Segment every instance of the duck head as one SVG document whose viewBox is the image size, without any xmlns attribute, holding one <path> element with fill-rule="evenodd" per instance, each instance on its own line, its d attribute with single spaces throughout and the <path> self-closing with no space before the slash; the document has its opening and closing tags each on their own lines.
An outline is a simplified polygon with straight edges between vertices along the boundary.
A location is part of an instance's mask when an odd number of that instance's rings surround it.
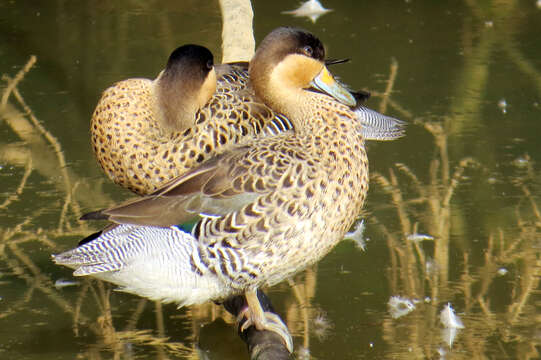
<svg viewBox="0 0 541 360">
<path fill-rule="evenodd" d="M 333 97 L 338 101 L 349 106 L 355 106 L 356 101 L 353 95 L 335 80 L 325 65 L 325 50 L 320 40 L 308 32 L 293 28 L 283 27 L 274 30 L 262 41 L 250 63 L 249 71 L 251 84 L 256 94 L 266 103 L 275 110 L 288 115 L 294 114 L 295 110 L 302 101 L 302 97 L 307 95 L 306 89 L 314 88 Z"/>
<path fill-rule="evenodd" d="M 168 130 L 181 131 L 194 124 L 196 112 L 207 103 L 216 90 L 216 73 L 214 68 L 213 55 L 208 49 L 202 46 L 189 44 L 179 47 L 171 53 L 166 66 L 156 80 L 157 88 L 157 101 L 159 117 L 163 127 Z"/>
</svg>

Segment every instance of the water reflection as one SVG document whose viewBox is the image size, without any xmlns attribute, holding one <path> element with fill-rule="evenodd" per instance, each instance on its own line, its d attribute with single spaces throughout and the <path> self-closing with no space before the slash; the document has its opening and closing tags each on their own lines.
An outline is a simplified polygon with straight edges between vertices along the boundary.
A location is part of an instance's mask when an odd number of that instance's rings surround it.
<svg viewBox="0 0 541 360">
<path fill-rule="evenodd" d="M 539 23 L 535 21 L 535 3 L 501 1 L 480 6 L 471 0 L 463 3 L 458 45 L 451 50 L 460 58 L 419 67 L 410 50 L 385 50 L 396 55 L 394 61 L 355 52 L 351 57 L 383 64 L 369 86 L 379 110 L 412 122 L 407 139 L 395 144 L 371 145 L 368 153 L 374 169 L 367 212 L 365 236 L 369 238 L 364 254 L 344 242 L 324 262 L 269 292 L 278 311 L 284 315 L 302 355 L 323 358 L 538 358 L 541 339 L 539 332 L 540 225 L 538 164 L 541 154 L 538 148 L 539 109 L 533 105 L 541 97 L 541 75 L 537 42 Z M 214 303 L 180 310 L 113 291 L 108 284 L 82 278 L 77 286 L 61 287 L 58 280 L 72 281 L 69 271 L 53 266 L 48 255 L 70 247 L 95 229 L 77 220 L 82 212 L 109 205 L 123 196 L 104 181 L 94 164 L 87 138 L 87 121 L 101 90 L 114 81 L 133 75 L 152 77 L 148 69 L 160 69 L 164 55 L 177 45 L 175 22 L 166 15 L 154 29 L 161 41 L 138 37 L 133 48 L 122 42 L 129 33 L 146 22 L 142 15 L 156 12 L 151 4 L 124 14 L 119 6 L 85 4 L 90 18 L 96 21 L 92 38 L 82 25 L 80 33 L 56 45 L 53 52 L 70 54 L 57 60 L 58 73 L 49 74 L 54 53 L 35 59 L 25 55 L 46 47 L 42 36 L 26 38 L 24 55 L 17 56 L 16 69 L 2 68 L 4 79 L 0 100 L 0 133 L 0 173 L 3 187 L 0 199 L 0 356 L 8 358 L 42 358 L 45 353 L 57 358 L 244 358 L 246 351 L 231 329 L 234 319 Z M 76 25 L 70 3 L 58 1 L 56 9 L 42 7 L 40 15 L 57 24 L 48 31 L 67 34 Z M 449 301 L 464 324 L 451 346 L 441 335 L 440 312 Z M 336 37 L 337 17 L 353 8 L 330 0 L 323 5 L 334 10 L 317 21 L 329 30 L 323 36 Z M 392 317 L 387 304 L 393 295 L 410 300 L 416 308 L 401 317 Z M 383 41 L 381 48 L 400 49 L 402 38 L 388 44 L 389 33 L 373 30 L 366 41 Z M 218 51 L 219 31 L 206 30 L 202 43 Z M 441 13 L 432 2 L 412 2 L 413 11 L 432 6 L 428 19 Z M 175 5 L 174 16 L 196 13 L 192 4 Z M 32 86 L 49 91 L 48 105 L 37 101 Z M 376 10 L 402 19 L 405 13 L 390 11 L 384 1 Z M 69 113 L 70 127 L 58 121 L 59 114 Z M 357 30 L 345 21 L 339 27 L 350 34 Z M 369 25 L 375 16 L 363 5 L 368 15 L 361 20 Z M 277 26 L 283 19 L 268 19 L 264 27 Z M 116 27 L 119 41 L 105 41 Z M 80 62 L 97 54 L 104 56 L 94 62 Z M 503 97 L 506 101 L 506 115 L 497 105 Z M 280 11 L 289 9 L 292 4 L 279 1 Z M 264 3 L 254 4 L 257 12 L 271 5 Z M 436 51 L 428 43 L 419 50 Z M 342 45 L 331 43 L 337 55 Z M 113 17 L 97 16 L 109 12 L 117 14 Z M 64 83 L 50 79 L 73 78 Z M 448 96 L 449 104 L 437 102 Z M 453 60 L 461 65 L 449 69 Z M 384 23 L 372 25 L 384 30 Z M 121 73 L 128 66 L 130 74 Z"/>
<path fill-rule="evenodd" d="M 415 349 L 423 349 L 424 356 L 429 357 L 441 352 L 442 343 L 447 343 L 444 352 L 460 353 L 482 357 L 486 354 L 498 355 L 498 351 L 493 348 L 497 344 L 506 351 L 513 351 L 512 342 L 524 340 L 520 334 L 524 326 L 536 326 L 536 306 L 530 301 L 538 295 L 540 267 L 538 245 L 540 214 L 533 193 L 538 193 L 534 186 L 535 174 L 531 161 L 528 157 L 525 165 L 515 169 L 512 184 L 520 191 L 512 218 L 516 225 L 495 226 L 489 229 L 487 239 L 452 239 L 452 229 L 462 225 L 458 220 L 459 210 L 452 204 L 455 193 L 467 176 L 483 177 L 483 172 L 488 170 L 472 158 L 459 159 L 457 166 L 451 171 L 447 148 L 448 137 L 439 123 L 424 123 L 425 128 L 433 135 L 438 156 L 431 160 L 426 184 L 405 164 L 398 164 L 385 175 L 378 173 L 373 174 L 374 181 L 391 199 L 400 229 L 392 230 L 378 221 L 378 216 L 372 217 L 371 221 L 387 240 L 387 247 L 390 253 L 389 282 L 392 294 L 405 296 L 418 302 L 415 311 L 423 316 L 411 316 L 407 320 L 400 320 L 402 325 L 407 326 L 408 332 L 398 326 L 394 316 L 384 321 L 385 337 L 387 343 L 396 348 L 390 353 L 402 353 L 405 345 Z M 454 302 L 464 318 L 464 328 L 459 335 L 463 340 L 451 346 L 457 333 L 444 332 L 445 339 L 436 336 L 440 311 L 449 300 Z M 471 240 L 484 243 L 482 264 L 472 263 L 471 254 L 476 246 Z M 535 344 L 528 344 L 529 351 L 535 351 Z M 420 228 L 431 236 L 417 234 Z M 526 353 L 518 354 L 516 358 L 525 358 Z M 503 328 L 508 335 L 500 338 Z M 468 234 L 468 230 L 460 229 L 459 233 Z"/>
</svg>

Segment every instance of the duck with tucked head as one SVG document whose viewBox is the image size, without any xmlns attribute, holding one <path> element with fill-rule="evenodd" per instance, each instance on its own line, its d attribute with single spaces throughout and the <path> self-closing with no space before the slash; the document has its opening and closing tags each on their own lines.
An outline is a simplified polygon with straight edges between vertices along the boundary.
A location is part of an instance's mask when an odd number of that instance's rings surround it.
<svg viewBox="0 0 541 360">
<path fill-rule="evenodd" d="M 182 131 L 194 125 L 195 115 L 202 107 L 206 105 L 215 92 L 217 83 L 212 54 L 208 49 L 202 46 L 189 44 L 182 46 L 173 51 L 168 60 L 165 70 L 161 72 L 154 82 L 155 97 L 157 101 L 155 112 L 160 113 L 157 117 L 164 134 L 173 131 Z"/>
<path fill-rule="evenodd" d="M 248 84 L 248 63 L 214 65 L 212 53 L 204 47 L 196 45 L 184 45 L 175 50 L 170 56 L 164 69 L 155 80 L 137 78 L 120 81 L 104 91 L 93 114 L 91 122 L 91 139 L 94 152 L 100 165 L 110 179 L 140 195 L 150 194 L 172 179 L 182 175 L 194 167 L 224 151 L 230 146 L 259 137 L 271 136 L 292 129 L 293 125 L 290 120 L 261 101 Z M 362 123 L 365 138 L 377 140 L 393 140 L 403 135 L 403 123 L 359 105 L 355 109 L 357 119 Z"/>
<path fill-rule="evenodd" d="M 121 286 L 122 290 L 153 299 L 185 305 L 223 299 L 235 294 L 245 294 L 248 303 L 246 327 L 253 324 L 259 329 L 272 330 L 281 335 L 288 349 L 292 351 L 292 340 L 284 324 L 272 314 L 263 312 L 257 298 L 256 291 L 261 286 L 276 284 L 318 261 L 341 240 L 361 210 L 368 188 L 368 162 L 364 147 L 363 128 L 351 106 L 356 100 L 332 78 L 324 64 L 325 51 L 321 42 L 309 32 L 291 28 L 279 28 L 270 33 L 259 46 L 249 68 L 251 85 L 258 97 L 276 111 L 285 115 L 293 125 L 292 130 L 237 145 L 195 167 L 151 195 L 88 215 L 87 219 L 107 219 L 117 224 L 86 239 L 75 249 L 53 256 L 55 262 L 75 269 L 74 275 L 92 275 Z M 190 233 L 176 225 L 196 220 L 196 224 Z M 311 91 L 315 87 L 328 94 Z"/>
</svg>

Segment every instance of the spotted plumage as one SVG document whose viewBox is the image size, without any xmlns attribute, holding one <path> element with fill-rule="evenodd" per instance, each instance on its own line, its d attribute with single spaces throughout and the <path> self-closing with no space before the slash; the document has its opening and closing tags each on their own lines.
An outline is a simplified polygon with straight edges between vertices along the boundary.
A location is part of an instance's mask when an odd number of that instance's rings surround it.
<svg viewBox="0 0 541 360">
<path fill-rule="evenodd" d="M 254 324 L 259 329 L 270 329 L 280 334 L 291 351 L 291 338 L 281 321 L 262 311 L 256 296 L 257 287 L 277 283 L 319 260 L 341 240 L 360 212 L 368 189 L 368 162 L 364 146 L 363 125 L 351 107 L 356 100 L 333 79 L 324 65 L 324 51 L 321 42 L 311 34 L 297 29 L 279 28 L 264 38 L 249 67 L 250 83 L 258 97 L 270 108 L 285 115 L 292 125 L 292 129 L 270 136 L 235 143 L 174 179 L 151 195 L 87 215 L 85 219 L 107 219 L 117 224 L 84 240 L 78 248 L 54 256 L 55 262 L 74 268 L 76 276 L 90 274 L 119 285 L 126 291 L 153 299 L 188 304 L 220 299 L 236 294 L 245 293 L 248 304 L 248 324 Z M 196 220 L 196 225 L 190 233 L 182 230 L 176 225 Z M 316 87 L 332 96 L 306 90 L 310 87 Z"/>
<path fill-rule="evenodd" d="M 259 134 L 270 134 L 289 129 L 290 123 L 280 118 L 274 118 L 272 110 L 255 100 L 253 93 L 238 91 L 247 85 L 247 72 L 238 66 L 221 66 L 219 70 L 228 72 L 219 77 L 218 87 L 206 105 L 193 114 L 193 124 L 183 130 L 165 129 L 159 121 L 155 81 L 144 79 L 130 79 L 119 82 L 104 92 L 94 112 L 91 122 L 91 139 L 94 152 L 101 167 L 114 182 L 139 194 L 148 194 L 155 190 L 166 182 L 178 176 L 216 154 L 218 149 L 222 152 L 228 145 L 241 143 L 244 138 L 252 138 Z"/>
<path fill-rule="evenodd" d="M 248 82 L 248 64 L 243 63 L 218 65 L 208 68 L 208 63 L 212 64 L 212 55 L 205 48 L 180 52 L 185 46 L 174 51 L 164 71 L 154 80 L 138 78 L 120 81 L 104 91 L 91 119 L 91 140 L 93 149 L 98 162 L 108 177 L 121 186 L 141 195 L 150 194 L 166 183 L 231 146 L 257 137 L 272 136 L 291 129 L 293 125 L 288 118 L 273 110 L 256 97 Z M 380 114 L 362 106 L 357 106 L 356 115 L 370 139 L 379 140 L 391 140 L 403 135 L 403 125 L 400 121 Z M 184 71 L 171 71 L 176 63 Z"/>
</svg>

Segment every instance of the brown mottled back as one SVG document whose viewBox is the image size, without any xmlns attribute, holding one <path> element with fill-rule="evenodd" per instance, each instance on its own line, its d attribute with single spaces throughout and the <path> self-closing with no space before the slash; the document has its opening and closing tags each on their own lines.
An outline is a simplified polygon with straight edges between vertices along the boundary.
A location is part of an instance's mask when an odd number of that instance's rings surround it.
<svg viewBox="0 0 541 360">
<path fill-rule="evenodd" d="M 251 138 L 263 132 L 266 126 L 268 131 L 282 125 L 287 129 L 287 122 L 277 123 L 273 113 L 267 106 L 255 100 L 254 94 L 246 90 L 247 72 L 241 65 L 223 65 L 219 67 L 216 92 L 207 105 L 196 114 L 195 125 L 182 132 L 166 131 L 160 124 L 157 118 L 156 82 L 146 79 L 129 79 L 117 83 L 104 92 L 94 112 L 91 122 L 91 138 L 93 149 L 99 163 L 105 172 L 114 182 L 139 194 L 149 194 L 167 182 L 233 144 L 241 143 L 244 138 Z"/>
</svg>

